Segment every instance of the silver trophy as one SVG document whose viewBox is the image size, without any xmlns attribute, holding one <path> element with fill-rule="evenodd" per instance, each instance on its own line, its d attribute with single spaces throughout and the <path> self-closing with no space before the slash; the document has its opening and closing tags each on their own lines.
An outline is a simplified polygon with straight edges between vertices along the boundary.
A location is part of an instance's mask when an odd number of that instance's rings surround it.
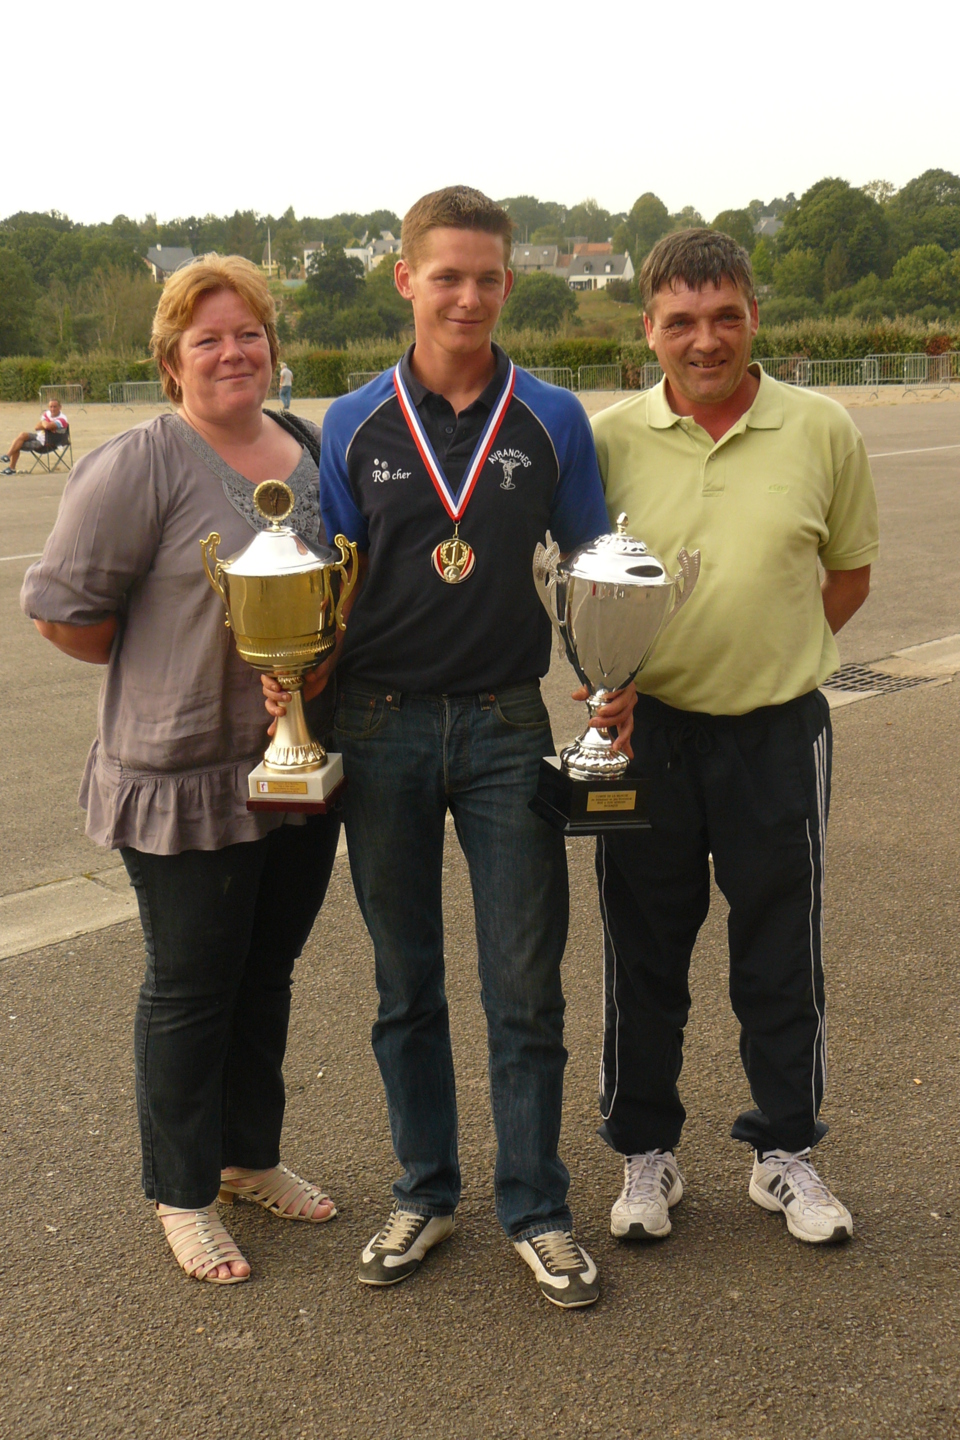
<svg viewBox="0 0 960 1440">
<path fill-rule="evenodd" d="M 571 666 L 590 693 L 586 704 L 591 721 L 612 693 L 627 686 L 645 665 L 660 634 L 692 594 L 700 569 L 700 552 L 678 551 L 679 572 L 671 577 L 662 561 L 641 541 L 626 533 L 627 515 L 618 516 L 616 533 L 599 537 L 561 561 L 558 547 L 548 532 L 545 545 L 537 545 L 533 561 L 533 574 L 537 592 L 560 638 Z M 589 726 L 551 765 L 565 783 L 558 787 L 554 776 L 542 768 L 540 792 L 550 791 L 545 803 L 561 815 L 544 815 L 572 833 L 592 833 L 604 827 L 598 814 L 607 811 L 610 823 L 643 823 L 636 817 L 637 783 L 624 781 L 629 763 L 625 754 L 612 752 L 614 736 L 608 729 Z M 623 821 L 614 822 L 613 816 L 622 811 Z"/>
</svg>

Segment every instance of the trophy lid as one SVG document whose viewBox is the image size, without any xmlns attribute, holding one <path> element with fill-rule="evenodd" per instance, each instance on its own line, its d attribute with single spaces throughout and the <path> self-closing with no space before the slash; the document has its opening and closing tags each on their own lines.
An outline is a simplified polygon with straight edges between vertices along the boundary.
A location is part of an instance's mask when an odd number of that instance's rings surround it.
<svg viewBox="0 0 960 1440">
<path fill-rule="evenodd" d="M 334 552 L 326 547 L 312 545 L 281 522 L 292 512 L 295 498 L 291 487 L 282 481 L 266 480 L 257 486 L 253 495 L 254 505 L 260 515 L 269 522 L 268 528 L 259 532 L 242 550 L 220 563 L 225 571 L 240 576 L 268 578 L 288 574 L 298 574 L 321 569 L 336 563 Z"/>
<path fill-rule="evenodd" d="M 596 583 L 610 583 L 624 586 L 649 587 L 666 584 L 672 586 L 673 580 L 658 557 L 650 552 L 644 542 L 626 533 L 628 518 L 625 513 L 618 516 L 616 533 L 601 536 L 576 550 L 562 563 L 562 569 L 571 575 Z"/>
</svg>

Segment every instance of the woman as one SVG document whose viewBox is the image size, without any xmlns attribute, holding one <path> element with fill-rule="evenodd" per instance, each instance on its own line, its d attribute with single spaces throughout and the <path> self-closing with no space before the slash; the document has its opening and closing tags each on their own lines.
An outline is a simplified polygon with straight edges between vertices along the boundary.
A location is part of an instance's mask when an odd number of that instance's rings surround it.
<svg viewBox="0 0 960 1440">
<path fill-rule="evenodd" d="M 176 409 L 108 441 L 75 465 L 42 559 L 26 573 L 21 602 L 44 636 L 72 657 L 107 666 L 96 735 L 79 796 L 92 840 L 120 851 L 138 898 L 148 957 L 135 1022 L 136 1074 L 145 1195 L 154 1202 L 174 1255 L 188 1275 L 221 1284 L 246 1280 L 251 1269 L 222 1225 L 214 1201 L 249 1198 L 284 1218 L 319 1222 L 337 1214 L 327 1195 L 278 1164 L 285 1091 L 282 1076 L 292 971 L 321 905 L 335 856 L 340 823 L 336 816 L 288 817 L 246 811 L 247 776 L 266 748 L 265 718 L 257 673 L 241 660 L 202 569 L 199 539 L 217 529 L 225 556 L 242 548 L 263 523 L 252 506 L 253 489 L 262 479 L 285 477 L 297 496 L 290 523 L 307 539 L 324 540 L 318 507 L 319 428 L 261 411 L 278 359 L 274 303 L 257 268 L 242 258 L 207 255 L 168 279 L 155 316 L 152 345 L 167 396 Z"/>
</svg>

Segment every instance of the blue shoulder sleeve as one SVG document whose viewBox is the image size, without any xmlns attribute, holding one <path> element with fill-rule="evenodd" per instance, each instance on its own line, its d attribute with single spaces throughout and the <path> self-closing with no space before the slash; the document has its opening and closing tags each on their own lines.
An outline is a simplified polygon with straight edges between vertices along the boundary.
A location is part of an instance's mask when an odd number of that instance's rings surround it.
<svg viewBox="0 0 960 1440">
<path fill-rule="evenodd" d="M 394 393 L 391 369 L 354 393 L 335 400 L 324 417 L 319 472 L 320 508 L 327 534 L 331 541 L 339 533 L 355 543 L 362 552 L 369 549 L 369 536 L 367 520 L 359 507 L 350 482 L 347 457 L 351 441 L 363 424 Z"/>
<path fill-rule="evenodd" d="M 607 532 L 609 524 L 592 432 L 584 410 L 577 398 L 567 390 L 545 384 L 517 368 L 515 394 L 535 415 L 550 436 L 558 461 L 558 480 L 550 515 L 550 529 L 563 554 Z"/>
</svg>

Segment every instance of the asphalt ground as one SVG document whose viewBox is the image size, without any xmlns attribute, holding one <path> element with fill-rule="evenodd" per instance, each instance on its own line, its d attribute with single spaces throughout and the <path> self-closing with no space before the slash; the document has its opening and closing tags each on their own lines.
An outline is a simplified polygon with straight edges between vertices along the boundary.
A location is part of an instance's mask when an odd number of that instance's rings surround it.
<svg viewBox="0 0 960 1440">
<path fill-rule="evenodd" d="M 285 1160 L 332 1191 L 341 1215 L 328 1226 L 287 1225 L 248 1206 L 226 1215 L 255 1272 L 251 1283 L 224 1289 L 188 1282 L 177 1270 L 139 1188 L 130 1037 L 143 940 L 128 923 L 0 962 L 3 1096 L 0 1135 L 0 1435 L 39 1436 L 389 1437 L 393 1440 L 671 1436 L 732 1440 L 780 1434 L 823 1437 L 954 1437 L 960 1430 L 960 1180 L 957 1126 L 958 731 L 960 687 L 947 683 L 868 700 L 835 712 L 834 802 L 828 850 L 827 989 L 832 1058 L 818 1166 L 855 1215 L 855 1240 L 841 1249 L 802 1246 L 747 1199 L 750 1153 L 727 1137 L 734 1115 L 748 1102 L 726 990 L 725 907 L 717 896 L 695 954 L 683 1093 L 690 1114 L 679 1156 L 687 1187 L 669 1242 L 647 1248 L 614 1243 L 606 1222 L 621 1180 L 618 1159 L 596 1138 L 596 1079 L 601 1025 L 600 940 L 589 840 L 571 844 L 572 929 L 565 964 L 569 1049 L 563 1143 L 579 1237 L 600 1265 L 604 1295 L 593 1310 L 567 1314 L 547 1305 L 494 1222 L 491 1191 L 494 1154 L 468 877 L 452 838 L 446 861 L 448 980 L 458 1077 L 465 1193 L 455 1234 L 405 1285 L 373 1294 L 355 1283 L 356 1254 L 385 1215 L 395 1166 L 368 1033 L 375 1006 L 370 949 L 343 860 L 298 970 L 289 1054 Z M 75 791 L 94 723 L 97 674 L 42 645 L 15 605 L 25 561 L 0 562 L 4 761 L 0 894 L 103 866 L 105 858 L 83 838 Z M 960 407 L 954 403 L 861 410 L 856 416 L 873 454 L 885 536 L 872 597 L 841 637 L 843 659 L 868 661 L 960 630 L 956 560 L 960 510 Z M 3 555 L 38 550 L 55 512 L 59 483 L 3 481 Z M 545 686 L 559 737 L 582 724 L 567 666 L 555 664 Z"/>
</svg>

